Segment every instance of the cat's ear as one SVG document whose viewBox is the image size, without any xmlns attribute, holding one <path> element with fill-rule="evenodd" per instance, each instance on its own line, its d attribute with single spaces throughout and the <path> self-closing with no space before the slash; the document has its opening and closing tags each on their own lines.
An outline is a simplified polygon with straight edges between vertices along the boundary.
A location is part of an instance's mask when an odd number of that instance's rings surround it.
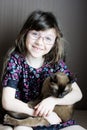
<svg viewBox="0 0 87 130">
<path fill-rule="evenodd" d="M 50 82 L 52 82 L 57 83 L 58 81 L 57 75 L 55 74 L 54 74 L 50 76 Z"/>
<path fill-rule="evenodd" d="M 77 75 L 75 74 L 70 75 L 68 76 L 69 80 L 69 83 L 74 83 L 72 82 L 77 81 Z"/>
</svg>

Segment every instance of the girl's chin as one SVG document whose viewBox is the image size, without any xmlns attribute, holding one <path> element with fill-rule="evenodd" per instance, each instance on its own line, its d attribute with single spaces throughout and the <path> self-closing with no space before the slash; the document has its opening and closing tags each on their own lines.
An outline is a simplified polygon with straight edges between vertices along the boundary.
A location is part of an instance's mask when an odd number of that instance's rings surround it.
<svg viewBox="0 0 87 130">
<path fill-rule="evenodd" d="M 33 57 L 38 57 L 36 58 L 41 57 L 44 55 L 42 51 L 36 50 L 32 50 L 31 54 L 32 54 Z"/>
<path fill-rule="evenodd" d="M 30 54 L 35 58 L 39 58 L 43 57 L 43 55 L 38 53 L 32 53 L 34 54 Z"/>
</svg>

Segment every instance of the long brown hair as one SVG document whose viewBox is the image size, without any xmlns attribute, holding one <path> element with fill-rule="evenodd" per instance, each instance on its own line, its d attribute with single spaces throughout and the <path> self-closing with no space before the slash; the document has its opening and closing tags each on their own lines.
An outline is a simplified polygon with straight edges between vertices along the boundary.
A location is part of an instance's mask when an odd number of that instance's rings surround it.
<svg viewBox="0 0 87 130">
<path fill-rule="evenodd" d="M 16 39 L 15 44 L 15 46 L 11 49 L 10 50 L 8 53 L 6 58 L 5 59 L 4 65 L 3 68 L 3 72 L 6 70 L 4 69 L 6 65 L 9 58 L 10 54 L 14 51 L 18 52 L 24 55 L 26 55 L 26 44 L 25 46 L 26 37 L 29 31 L 32 30 L 40 31 L 41 30 L 43 31 L 48 29 L 53 28 L 56 30 L 57 37 L 56 37 L 54 45 L 48 54 L 44 55 L 45 59 L 45 62 L 52 63 L 58 62 L 58 60 L 62 58 L 64 54 L 63 45 L 62 41 L 61 43 L 62 40 L 61 40 L 63 36 L 60 29 L 58 25 L 58 23 L 55 17 L 51 12 L 47 12 L 39 10 L 35 10 L 37 11 L 32 12 L 30 16 L 28 18 L 23 26 L 23 27 L 20 32 Z"/>
<path fill-rule="evenodd" d="M 34 30 L 38 31 L 42 30 L 43 31 L 48 29 L 53 28 L 56 30 L 57 36 L 55 40 L 55 43 L 53 47 L 49 53 L 44 56 L 46 61 L 50 63 L 53 63 L 58 61 L 63 55 L 63 43 L 60 41 L 62 41 L 61 39 L 63 36 L 60 29 L 59 28 L 58 23 L 54 15 L 50 12 L 38 11 L 34 11 L 28 18 L 20 32 L 16 40 L 16 46 L 15 46 L 16 48 L 15 49 L 21 53 L 24 54 L 26 54 L 26 49 L 25 42 L 27 34 L 30 30 Z"/>
</svg>

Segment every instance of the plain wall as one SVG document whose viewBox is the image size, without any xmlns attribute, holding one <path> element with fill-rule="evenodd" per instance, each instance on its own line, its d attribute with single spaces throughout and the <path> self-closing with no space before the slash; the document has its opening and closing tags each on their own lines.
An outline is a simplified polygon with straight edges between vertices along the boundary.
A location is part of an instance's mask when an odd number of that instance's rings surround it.
<svg viewBox="0 0 87 130">
<path fill-rule="evenodd" d="M 56 16 L 60 26 L 65 38 L 68 42 L 67 43 L 66 50 L 67 48 L 67 64 L 70 70 L 77 75 L 78 79 L 77 82 L 79 85 L 83 93 L 83 98 L 78 104 L 77 102 L 76 108 L 83 109 L 87 109 L 87 87 L 86 83 L 87 67 L 87 24 L 87 0 L 0 0 L 0 74 L 1 76 L 2 65 L 3 59 L 7 51 L 14 43 L 15 39 L 28 15 L 33 11 L 37 9 L 39 9 L 47 11 L 52 11 L 55 15 Z"/>
</svg>

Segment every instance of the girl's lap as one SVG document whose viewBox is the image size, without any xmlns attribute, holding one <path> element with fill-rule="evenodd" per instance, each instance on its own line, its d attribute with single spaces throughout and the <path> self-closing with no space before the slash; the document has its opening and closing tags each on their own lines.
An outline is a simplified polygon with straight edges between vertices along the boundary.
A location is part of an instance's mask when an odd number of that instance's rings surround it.
<svg viewBox="0 0 87 130">
<path fill-rule="evenodd" d="M 71 126 L 70 126 L 60 129 L 61 130 L 87 130 L 79 125 L 73 125 Z M 34 130 L 31 128 L 23 126 L 18 126 L 20 127 L 15 127 L 15 130 L 26 130 L 24 129 L 29 130 Z M 13 128 L 9 126 L 4 126 L 0 124 L 0 130 L 13 130 Z M 51 128 L 48 128 L 48 130 L 51 130 Z M 44 128 L 42 129 L 44 130 Z M 56 130 L 56 128 L 54 129 Z M 38 128 L 38 130 L 39 130 L 39 129 Z M 58 129 L 57 128 L 57 130 L 58 130 Z"/>
<path fill-rule="evenodd" d="M 76 121 L 72 120 L 69 120 L 69 121 L 59 124 L 55 125 L 51 125 L 46 127 L 47 126 L 39 126 L 33 129 L 36 130 L 86 130 L 86 129 L 77 124 Z"/>
</svg>

